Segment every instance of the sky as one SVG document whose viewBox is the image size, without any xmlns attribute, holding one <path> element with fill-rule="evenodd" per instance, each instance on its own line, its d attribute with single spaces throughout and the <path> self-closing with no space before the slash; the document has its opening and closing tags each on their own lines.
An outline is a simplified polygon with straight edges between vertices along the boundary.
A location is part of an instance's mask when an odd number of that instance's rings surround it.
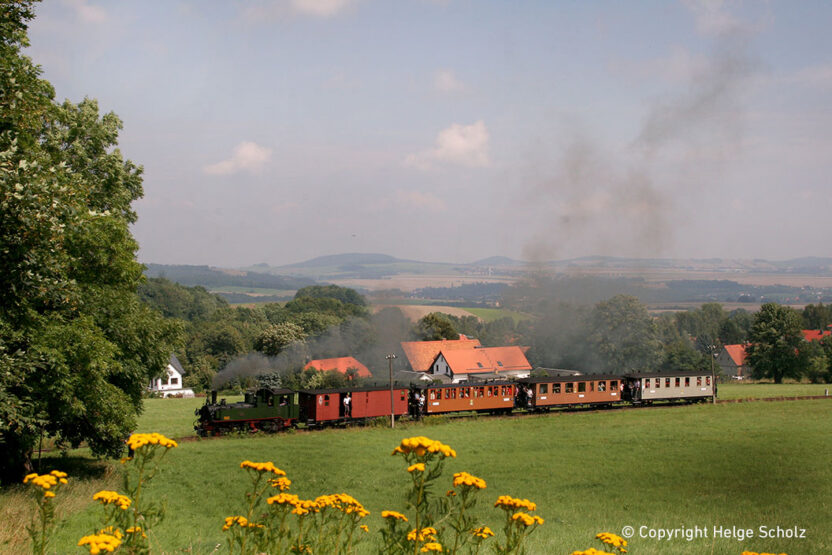
<svg viewBox="0 0 832 555">
<path fill-rule="evenodd" d="M 37 6 L 27 51 L 55 88 L 58 101 L 97 98 L 102 112 L 115 112 L 125 123 L 118 144 L 125 156 L 144 167 L 144 197 L 135 204 L 139 219 L 133 228 L 142 262 L 240 267 L 258 263 L 282 265 L 330 254 L 363 252 L 434 262 L 469 262 L 496 255 L 534 261 L 601 255 L 652 258 L 788 258 L 830 255 L 832 174 L 832 3 L 820 1 L 683 1 L 379 0 L 133 1 L 49 0 Z"/>
</svg>

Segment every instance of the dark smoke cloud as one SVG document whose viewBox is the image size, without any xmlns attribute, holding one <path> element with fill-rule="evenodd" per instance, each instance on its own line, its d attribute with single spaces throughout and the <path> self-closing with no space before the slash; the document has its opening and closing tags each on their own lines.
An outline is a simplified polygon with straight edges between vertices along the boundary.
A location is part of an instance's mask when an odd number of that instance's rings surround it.
<svg viewBox="0 0 832 555">
<path fill-rule="evenodd" d="M 682 192 L 693 186 L 694 176 L 699 176 L 698 187 L 706 186 L 704 175 L 719 172 L 722 164 L 740 149 L 743 125 L 742 97 L 757 66 L 749 55 L 745 31 L 737 25 L 723 25 L 716 31 L 709 29 L 715 40 L 711 53 L 703 67 L 691 75 L 686 90 L 655 100 L 647 112 L 642 125 L 631 144 L 622 152 L 616 154 L 603 148 L 600 142 L 579 131 L 557 157 L 555 167 L 548 171 L 535 168 L 534 173 L 548 175 L 535 182 L 524 199 L 528 212 L 539 214 L 531 226 L 537 230 L 524 248 L 523 256 L 534 265 L 563 257 L 565 251 L 574 257 L 577 246 L 584 255 L 603 254 L 644 257 L 663 255 L 672 243 L 679 217 L 685 218 L 685 203 L 675 202 Z M 674 177 L 656 177 L 667 171 L 667 164 L 673 165 Z"/>
</svg>

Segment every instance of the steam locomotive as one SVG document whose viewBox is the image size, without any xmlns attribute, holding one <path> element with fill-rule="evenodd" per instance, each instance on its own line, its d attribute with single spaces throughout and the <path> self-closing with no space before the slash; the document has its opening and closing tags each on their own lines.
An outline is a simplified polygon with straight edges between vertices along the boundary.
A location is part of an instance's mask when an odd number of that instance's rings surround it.
<svg viewBox="0 0 832 555">
<path fill-rule="evenodd" d="M 255 431 L 276 432 L 302 424 L 311 428 L 362 422 L 379 417 L 421 417 L 425 415 L 463 413 L 510 413 L 515 410 L 546 411 L 558 408 L 589 406 L 644 405 L 660 402 L 702 402 L 716 397 L 716 385 L 708 372 L 639 373 L 622 375 L 547 376 L 522 378 L 517 380 L 473 381 L 447 384 L 383 385 L 321 390 L 299 390 L 262 388 L 246 393 L 243 402 L 227 403 L 224 398 L 217 403 L 217 392 L 213 391 L 203 406 L 196 410 L 195 430 L 200 436 L 219 435 L 232 431 Z"/>
</svg>

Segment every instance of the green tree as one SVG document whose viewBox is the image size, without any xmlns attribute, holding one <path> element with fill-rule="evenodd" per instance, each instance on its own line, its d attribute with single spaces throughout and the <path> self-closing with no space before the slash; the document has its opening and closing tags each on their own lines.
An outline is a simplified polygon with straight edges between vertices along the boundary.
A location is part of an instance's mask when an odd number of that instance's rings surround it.
<svg viewBox="0 0 832 555">
<path fill-rule="evenodd" d="M 294 343 L 304 341 L 306 335 L 303 329 L 296 324 L 289 322 L 272 325 L 264 330 L 257 339 L 255 343 L 255 348 L 259 351 L 269 356 L 276 356 L 288 346 Z"/>
<path fill-rule="evenodd" d="M 771 379 L 780 384 L 784 378 L 800 379 L 805 367 L 805 356 L 800 353 L 804 342 L 802 331 L 802 321 L 799 313 L 793 309 L 774 303 L 765 303 L 755 317 L 749 337 L 750 345 L 746 350 L 748 363 L 752 367 L 754 379 L 767 378 Z"/>
<path fill-rule="evenodd" d="M 27 22 L 34 17 L 31 1 L 0 3 L 0 280 L 0 425 L 4 454 L 0 459 L 0 473 L 9 478 L 29 468 L 34 441 L 42 434 L 74 447 L 85 441 L 95 454 L 117 456 L 123 449 L 123 440 L 134 427 L 141 404 L 141 395 L 149 380 L 162 371 L 179 339 L 181 327 L 139 301 L 136 292 L 143 270 L 134 257 L 138 247 L 128 228 L 137 218 L 130 204 L 142 196 L 141 168 L 124 159 L 116 146 L 121 122 L 112 112 L 100 117 L 96 101 L 55 104 L 51 85 L 40 77 L 40 68 L 20 52 L 27 44 Z"/>
<path fill-rule="evenodd" d="M 459 335 L 448 317 L 441 313 L 436 312 L 427 314 L 416 323 L 415 333 L 420 340 L 427 341 L 446 339 L 458 339 Z"/>
<path fill-rule="evenodd" d="M 661 344 L 658 338 L 656 326 L 645 307 L 636 297 L 625 295 L 617 295 L 608 300 L 598 303 L 593 310 L 589 320 L 590 324 L 590 342 L 593 354 L 597 358 L 600 371 L 616 373 L 651 370 L 656 369 L 661 359 Z"/>
</svg>

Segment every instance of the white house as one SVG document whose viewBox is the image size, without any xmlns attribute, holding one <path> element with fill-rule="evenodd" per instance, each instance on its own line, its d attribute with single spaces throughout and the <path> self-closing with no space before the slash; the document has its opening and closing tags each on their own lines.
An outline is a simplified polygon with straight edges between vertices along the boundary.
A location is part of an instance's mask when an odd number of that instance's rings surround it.
<svg viewBox="0 0 832 555">
<path fill-rule="evenodd" d="M 177 358 L 174 354 L 171 354 L 169 362 L 166 368 L 166 378 L 157 378 L 150 383 L 149 389 L 151 393 L 156 393 L 163 397 L 194 397 L 194 392 L 189 388 L 183 388 L 183 379 L 185 372 Z"/>
</svg>

